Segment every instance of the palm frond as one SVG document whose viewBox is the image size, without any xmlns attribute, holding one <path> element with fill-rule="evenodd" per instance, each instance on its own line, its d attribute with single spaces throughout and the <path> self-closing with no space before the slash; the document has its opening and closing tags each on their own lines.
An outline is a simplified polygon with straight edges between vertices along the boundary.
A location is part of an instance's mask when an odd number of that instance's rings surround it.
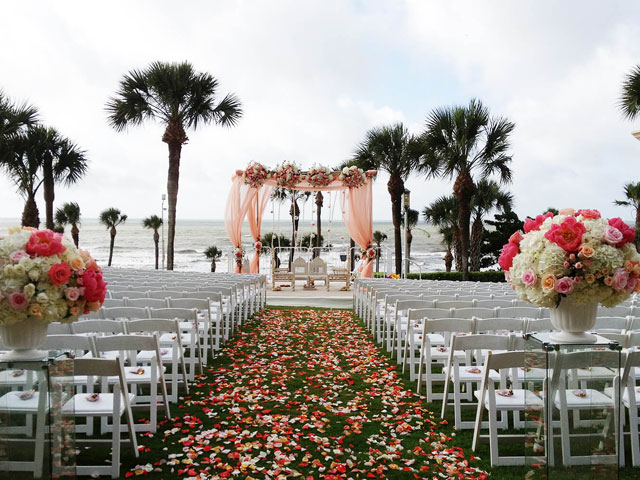
<svg viewBox="0 0 640 480">
<path fill-rule="evenodd" d="M 640 111 L 640 65 L 636 65 L 624 78 L 622 86 L 622 93 L 618 105 L 624 117 L 630 120 L 636 119 Z"/>
</svg>

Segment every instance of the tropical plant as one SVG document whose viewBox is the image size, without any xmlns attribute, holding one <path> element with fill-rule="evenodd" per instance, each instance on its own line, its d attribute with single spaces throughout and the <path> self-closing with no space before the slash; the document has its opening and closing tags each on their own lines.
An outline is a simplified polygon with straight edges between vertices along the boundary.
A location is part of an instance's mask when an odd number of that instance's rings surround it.
<svg viewBox="0 0 640 480">
<path fill-rule="evenodd" d="M 20 134 L 27 128 L 36 124 L 38 120 L 38 113 L 36 108 L 25 103 L 21 104 L 17 104 L 13 102 L 0 90 L 0 165 L 8 157 L 12 156 L 10 145 L 7 143 L 16 135 Z"/>
<path fill-rule="evenodd" d="M 640 248 L 640 234 L 639 236 L 640 228 L 640 182 L 636 183 L 629 183 L 624 186 L 624 189 L 626 200 L 615 200 L 613 204 L 620 206 L 624 206 L 633 208 L 635 214 L 636 248 Z"/>
<path fill-rule="evenodd" d="M 381 249 L 381 243 L 387 240 L 387 235 L 379 230 L 373 231 L 373 241 L 376 245 L 376 272 L 380 271 L 379 270 L 379 265 Z"/>
<path fill-rule="evenodd" d="M 423 217 L 427 224 L 431 224 L 439 228 L 439 232 L 443 235 L 443 242 L 447 249 L 444 259 L 445 263 L 446 271 L 450 271 L 453 258 L 456 262 L 456 270 L 461 271 L 461 253 L 460 238 L 458 224 L 458 206 L 456 198 L 452 195 L 439 197 L 429 205 L 423 209 Z M 450 252 L 453 244 L 455 256 Z"/>
<path fill-rule="evenodd" d="M 510 147 L 510 135 L 515 127 L 514 123 L 502 117 L 492 118 L 487 108 L 479 101 L 474 99 L 466 106 L 443 107 L 433 110 L 427 119 L 425 132 L 421 135 L 420 140 L 422 154 L 421 167 L 428 176 L 455 177 L 453 192 L 458 202 L 458 224 L 460 229 L 461 257 L 463 279 L 468 280 L 469 264 L 469 248 L 471 205 L 475 190 L 474 173 L 478 172 L 483 178 L 496 174 L 502 184 L 511 181 L 512 173 L 509 167 L 512 158 L 508 151 Z"/>
<path fill-rule="evenodd" d="M 265 254 L 273 249 L 273 260 L 275 264 L 276 268 L 278 268 L 280 264 L 280 260 L 278 254 L 278 247 L 287 247 L 291 246 L 290 239 L 281 234 L 279 235 L 274 232 L 267 232 L 262 236 L 261 240 L 262 246 L 261 253 Z"/>
<path fill-rule="evenodd" d="M 406 240 L 407 246 L 406 256 L 410 259 L 411 250 L 411 246 L 413 238 L 412 231 L 416 226 L 419 220 L 419 216 L 420 214 L 417 210 L 409 208 L 407 212 L 408 219 L 407 236 Z M 402 217 L 401 225 L 404 229 L 405 220 L 405 216 Z"/>
<path fill-rule="evenodd" d="M 512 233 L 523 229 L 524 224 L 513 210 L 495 214 L 493 221 L 488 219 L 485 223 L 493 228 L 484 231 L 481 249 L 482 256 L 481 263 L 481 268 L 495 268 L 503 246 L 508 242 Z"/>
<path fill-rule="evenodd" d="M 310 233 L 303 236 L 300 241 L 300 246 L 304 248 L 309 248 L 318 247 L 318 249 L 324 245 L 324 237 L 320 234 L 320 239 L 316 238 L 317 233 Z M 313 258 L 318 255 L 313 254 Z"/>
<path fill-rule="evenodd" d="M 153 230 L 153 237 L 155 249 L 155 269 L 157 270 L 159 267 L 159 240 L 160 236 L 158 231 L 162 226 L 163 222 L 162 218 L 161 218 L 156 215 L 151 215 L 151 216 L 144 218 L 142 223 L 144 228 Z"/>
<path fill-rule="evenodd" d="M 45 204 L 46 229 L 54 229 L 54 214 L 55 184 L 60 182 L 69 185 L 76 183 L 87 172 L 87 160 L 85 156 L 85 152 L 80 149 L 68 139 L 63 137 L 53 128 L 36 125 L 28 129 L 25 138 L 30 153 L 38 159 L 42 172 L 42 180 Z"/>
<path fill-rule="evenodd" d="M 110 267 L 112 263 L 113 251 L 115 242 L 115 238 L 117 233 L 116 227 L 127 220 L 127 215 L 123 215 L 119 209 L 114 208 L 110 208 L 100 212 L 100 223 L 104 225 L 110 232 L 110 245 L 108 265 Z"/>
<path fill-rule="evenodd" d="M 470 269 L 473 271 L 479 271 L 481 267 L 481 250 L 483 233 L 484 229 L 483 218 L 495 208 L 503 212 L 511 210 L 513 205 L 513 195 L 501 189 L 499 184 L 492 180 L 484 178 L 477 182 L 475 192 L 472 201 L 473 224 L 471 229 L 470 262 Z"/>
<path fill-rule="evenodd" d="M 394 230 L 395 267 L 396 274 L 400 274 L 402 266 L 401 224 L 402 218 L 402 197 L 405 190 L 405 182 L 418 165 L 418 151 L 415 140 L 402 123 L 398 123 L 393 125 L 376 128 L 368 131 L 364 140 L 359 146 L 353 158 L 353 164 L 365 170 L 373 169 L 386 172 L 390 175 L 387 186 L 391 199 Z"/>
<path fill-rule="evenodd" d="M 212 245 L 207 248 L 204 252 L 206 258 L 211 260 L 211 272 L 216 272 L 216 261 L 220 259 L 223 253 L 218 247 Z"/>
<path fill-rule="evenodd" d="M 619 103 L 619 107 L 626 118 L 633 120 L 637 117 L 640 112 L 640 65 L 636 65 L 631 72 L 627 74 L 623 82 L 622 89 L 622 94 Z"/>
<path fill-rule="evenodd" d="M 1 168 L 13 182 L 16 186 L 19 192 L 25 199 L 25 204 L 22 215 L 22 226 L 38 228 L 40 223 L 38 207 L 35 198 L 37 192 L 43 181 L 40 175 L 42 163 L 40 157 L 34 154 L 29 136 L 30 136 L 31 129 L 17 134 L 13 135 L 4 142 L 6 148 L 4 157 L 0 163 Z"/>
<path fill-rule="evenodd" d="M 65 225 L 71 225 L 71 235 L 74 243 L 77 249 L 79 242 L 79 232 L 80 218 L 81 214 L 79 205 L 75 202 L 68 202 L 63 204 L 63 206 L 57 209 L 55 215 L 55 224 L 64 228 Z"/>
<path fill-rule="evenodd" d="M 162 139 L 168 146 L 169 156 L 169 164 L 167 184 L 168 210 L 167 269 L 174 270 L 174 250 L 176 211 L 182 146 L 189 141 L 184 129 L 192 128 L 196 130 L 199 125 L 212 122 L 224 126 L 234 126 L 242 115 L 240 100 L 233 94 L 227 94 L 217 105 L 215 100 L 219 81 L 210 74 L 196 72 L 190 63 L 176 63 L 154 62 L 146 70 L 133 70 L 125 75 L 115 96 L 109 100 L 106 107 L 110 125 L 117 131 L 122 131 L 130 125 L 138 125 L 149 119 L 155 119 L 164 125 L 165 129 Z"/>
</svg>

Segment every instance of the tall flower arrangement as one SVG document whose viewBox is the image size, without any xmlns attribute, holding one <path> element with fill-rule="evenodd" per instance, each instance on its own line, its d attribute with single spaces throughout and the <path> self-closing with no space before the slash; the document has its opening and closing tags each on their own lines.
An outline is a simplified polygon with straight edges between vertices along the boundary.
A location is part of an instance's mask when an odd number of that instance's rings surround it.
<svg viewBox="0 0 640 480">
<path fill-rule="evenodd" d="M 8 235 L 0 238 L 0 325 L 13 325 L 24 321 L 29 317 L 48 323 L 56 321 L 67 322 L 76 321 L 79 315 L 98 310 L 104 301 L 106 293 L 106 284 L 103 279 L 101 270 L 95 261 L 87 251 L 76 248 L 74 244 L 61 235 L 49 230 L 21 229 L 17 227 L 10 230 Z"/>
<path fill-rule="evenodd" d="M 356 188 L 362 186 L 366 181 L 366 175 L 363 169 L 359 168 L 355 166 L 349 167 L 344 167 L 341 172 L 338 178 L 342 182 L 344 186 L 351 188 Z"/>
<path fill-rule="evenodd" d="M 276 182 L 279 187 L 285 188 L 289 188 L 293 187 L 298 184 L 301 180 L 302 174 L 299 168 L 294 164 L 287 162 L 283 162 L 277 169 L 275 173 Z"/>
<path fill-rule="evenodd" d="M 632 293 L 640 291 L 640 258 L 634 244 L 635 230 L 623 222 L 620 218 L 604 219 L 597 210 L 578 210 L 555 216 L 551 212 L 525 221 L 524 232 L 519 231 L 513 234 L 501 252 L 499 263 L 512 287 L 522 299 L 543 307 L 556 307 L 563 297 L 569 297 L 577 305 L 597 302 L 609 307 L 614 306 L 628 298 Z"/>
</svg>

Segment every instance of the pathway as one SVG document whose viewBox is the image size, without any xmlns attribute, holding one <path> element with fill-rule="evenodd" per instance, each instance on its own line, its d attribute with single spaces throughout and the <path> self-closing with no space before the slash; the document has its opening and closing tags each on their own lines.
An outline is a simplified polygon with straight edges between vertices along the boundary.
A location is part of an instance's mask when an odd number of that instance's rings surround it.
<svg viewBox="0 0 640 480">
<path fill-rule="evenodd" d="M 424 407 L 419 398 L 404 387 L 395 369 L 378 350 L 361 324 L 348 311 L 280 310 L 270 309 L 257 315 L 245 325 L 196 385 L 180 407 L 172 410 L 177 417 L 161 426 L 156 434 L 141 440 L 141 455 L 127 476 L 146 475 L 156 478 L 213 478 L 273 479 L 298 477 L 307 480 L 319 478 L 485 478 L 486 474 L 478 469 L 440 428 L 438 419 Z"/>
</svg>

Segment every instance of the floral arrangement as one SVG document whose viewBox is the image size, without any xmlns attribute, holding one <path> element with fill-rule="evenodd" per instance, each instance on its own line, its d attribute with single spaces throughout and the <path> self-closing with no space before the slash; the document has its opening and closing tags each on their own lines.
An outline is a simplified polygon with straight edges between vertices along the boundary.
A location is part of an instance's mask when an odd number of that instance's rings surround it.
<svg viewBox="0 0 640 480">
<path fill-rule="evenodd" d="M 243 263 L 243 261 L 244 251 L 242 247 L 236 247 L 234 251 L 234 255 L 235 261 L 237 266 L 241 268 Z"/>
<path fill-rule="evenodd" d="M 251 162 L 243 172 L 242 175 L 244 182 L 252 187 L 259 188 L 265 181 L 270 176 L 270 172 L 261 164 L 257 162 Z"/>
<path fill-rule="evenodd" d="M 278 167 L 275 173 L 276 182 L 279 187 L 288 188 L 292 187 L 298 184 L 301 180 L 302 174 L 299 168 L 294 164 L 285 162 Z"/>
<path fill-rule="evenodd" d="M 261 252 L 262 248 L 262 243 L 260 241 L 256 241 L 258 242 L 255 242 L 254 247 L 255 251 L 259 254 Z"/>
<path fill-rule="evenodd" d="M 361 255 L 362 259 L 368 259 L 372 260 L 375 259 L 376 255 L 376 249 L 371 245 L 361 251 Z"/>
<path fill-rule="evenodd" d="M 105 298 L 106 288 L 101 269 L 87 251 L 75 248 L 74 244 L 61 235 L 49 230 L 39 230 L 15 227 L 10 229 L 8 235 L 0 238 L 0 325 L 13 325 L 24 321 L 29 317 L 47 323 L 58 321 L 70 323 L 77 320 L 79 315 L 99 310 Z"/>
<path fill-rule="evenodd" d="M 339 176 L 339 180 L 343 183 L 344 186 L 351 188 L 357 188 L 363 185 L 366 181 L 366 175 L 363 169 L 359 168 L 355 166 L 349 167 L 344 167 L 341 172 Z"/>
<path fill-rule="evenodd" d="M 400 279 L 400 276 L 398 274 L 392 273 L 388 275 L 384 278 L 391 279 Z"/>
<path fill-rule="evenodd" d="M 332 172 L 328 168 L 320 166 L 314 166 L 307 172 L 306 177 L 309 184 L 314 187 L 324 187 L 329 185 L 333 181 L 334 177 Z"/>
<path fill-rule="evenodd" d="M 562 298 L 570 297 L 575 304 L 598 302 L 608 307 L 614 306 L 640 290 L 640 257 L 634 244 L 635 230 L 623 222 L 620 218 L 604 219 L 597 210 L 577 210 L 567 209 L 555 217 L 551 212 L 525 221 L 524 232 L 518 231 L 511 236 L 509 242 L 503 248 L 498 262 L 510 284 L 522 299 L 543 307 L 557 307 Z"/>
</svg>

